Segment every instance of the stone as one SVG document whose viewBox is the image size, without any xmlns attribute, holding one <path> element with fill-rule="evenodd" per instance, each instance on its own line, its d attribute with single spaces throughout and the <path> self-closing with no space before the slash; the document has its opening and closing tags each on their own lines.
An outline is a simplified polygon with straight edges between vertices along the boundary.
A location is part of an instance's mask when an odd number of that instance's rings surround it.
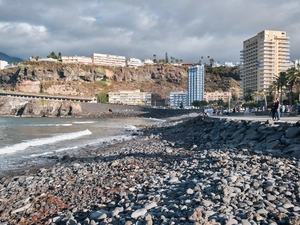
<svg viewBox="0 0 300 225">
<path fill-rule="evenodd" d="M 30 208 L 31 207 L 31 203 L 29 203 L 19 208 L 12 211 L 11 210 L 11 214 L 13 214 L 21 212 L 26 210 Z"/>
<path fill-rule="evenodd" d="M 298 136 L 299 136 L 300 132 L 300 127 L 292 127 L 288 128 L 285 132 L 285 137 L 289 139 L 294 138 Z"/>
<path fill-rule="evenodd" d="M 191 195 L 194 194 L 194 189 L 193 191 L 190 187 L 187 191 L 187 194 Z"/>
<path fill-rule="evenodd" d="M 146 204 L 145 203 L 144 208 L 147 210 L 157 207 L 157 203 L 155 202 L 151 202 Z"/>
<path fill-rule="evenodd" d="M 108 216 L 106 215 L 110 212 L 103 210 L 99 210 L 91 212 L 89 217 L 90 217 L 91 220 L 98 220 L 99 218 L 104 219 Z"/>
<path fill-rule="evenodd" d="M 131 214 L 131 218 L 137 219 L 139 217 L 144 217 L 147 212 L 147 209 L 143 208 L 139 209 L 138 209 Z"/>
</svg>

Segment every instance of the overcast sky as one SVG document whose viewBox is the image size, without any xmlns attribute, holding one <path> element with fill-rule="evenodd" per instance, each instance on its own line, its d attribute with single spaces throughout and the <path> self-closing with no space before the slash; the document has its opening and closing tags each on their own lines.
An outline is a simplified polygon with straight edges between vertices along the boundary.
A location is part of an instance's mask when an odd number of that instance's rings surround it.
<svg viewBox="0 0 300 225">
<path fill-rule="evenodd" d="M 291 60 L 300 59 L 300 0 L 294 0 L 145 0 L 12 0 L 0 0 L 0 52 L 27 60 L 31 55 L 45 58 L 52 50 L 56 53 L 61 52 L 63 56 L 70 56 L 74 55 L 89 56 L 93 53 L 100 53 L 139 58 L 143 60 L 147 58 L 152 59 L 155 53 L 158 59 L 164 59 L 167 51 L 169 57 L 173 57 L 188 62 L 198 62 L 202 55 L 209 62 L 207 55 L 219 62 L 231 61 L 235 63 L 240 61 L 240 52 L 243 47 L 243 41 L 264 30 L 274 30 L 285 31 L 290 38 Z"/>
</svg>

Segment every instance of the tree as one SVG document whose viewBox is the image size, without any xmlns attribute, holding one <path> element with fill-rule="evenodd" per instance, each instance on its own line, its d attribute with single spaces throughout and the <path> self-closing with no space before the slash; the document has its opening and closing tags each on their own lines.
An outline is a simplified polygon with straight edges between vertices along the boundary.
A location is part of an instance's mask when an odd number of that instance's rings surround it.
<svg viewBox="0 0 300 225">
<path fill-rule="evenodd" d="M 60 51 L 58 54 L 58 60 L 61 61 L 62 61 L 62 55 Z"/>
<path fill-rule="evenodd" d="M 246 102 L 251 101 L 253 100 L 253 99 L 252 95 L 253 91 L 252 89 L 246 89 L 246 92 L 244 96 L 245 101 L 248 101 Z"/>
<path fill-rule="evenodd" d="M 222 98 L 218 99 L 217 102 L 218 106 L 224 106 L 224 102 Z"/>
<path fill-rule="evenodd" d="M 168 63 L 169 61 L 167 51 L 165 54 L 165 63 Z"/>
<path fill-rule="evenodd" d="M 265 103 L 264 107 L 265 105 L 265 110 L 267 110 L 267 98 L 266 91 L 262 90 L 258 91 L 256 91 L 252 94 L 254 98 L 255 97 L 261 97 L 259 96 L 263 97 Z"/>
<path fill-rule="evenodd" d="M 192 102 L 192 105 L 196 107 L 207 106 L 208 104 L 209 103 L 204 100 L 202 101 L 198 100 L 194 100 L 196 101 Z"/>
<path fill-rule="evenodd" d="M 153 59 L 154 57 L 153 62 L 156 63 L 157 63 L 156 54 L 153 54 Z"/>
<path fill-rule="evenodd" d="M 175 58 L 171 56 L 170 59 L 171 59 L 171 63 L 174 63 Z"/>
<path fill-rule="evenodd" d="M 209 60 L 210 62 L 211 67 L 213 65 L 215 60 L 212 58 Z"/>
<path fill-rule="evenodd" d="M 108 95 L 104 92 L 102 92 L 98 94 L 97 97 L 97 101 L 101 103 L 107 103 L 108 101 Z"/>
<path fill-rule="evenodd" d="M 293 104 L 292 99 L 293 95 L 292 97 L 293 91 L 292 93 L 294 85 L 300 81 L 300 74 L 299 70 L 298 70 L 294 68 L 287 70 L 287 76 L 286 74 L 287 82 L 287 83 L 289 87 L 289 105 L 292 105 Z"/>
<path fill-rule="evenodd" d="M 55 52 L 52 51 L 47 57 L 48 58 L 58 59 L 57 58 L 57 54 L 56 56 Z"/>
<path fill-rule="evenodd" d="M 276 79 L 278 93 L 280 90 L 280 99 L 282 102 L 283 98 L 282 100 L 283 93 L 283 89 L 285 86 L 287 82 L 287 78 L 286 77 L 287 73 L 285 72 L 280 72 L 278 77 Z"/>
</svg>

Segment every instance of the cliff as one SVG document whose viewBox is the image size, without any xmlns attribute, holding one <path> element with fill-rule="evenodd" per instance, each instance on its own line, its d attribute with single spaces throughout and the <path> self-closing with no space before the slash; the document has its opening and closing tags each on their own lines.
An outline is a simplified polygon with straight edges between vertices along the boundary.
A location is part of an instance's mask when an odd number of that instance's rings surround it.
<svg viewBox="0 0 300 225">
<path fill-rule="evenodd" d="M 152 65 L 135 68 L 118 68 L 92 65 L 72 64 L 68 64 L 57 62 L 24 62 L 18 67 L 4 70 L 0 70 L 0 89 L 9 91 L 13 91 L 29 93 L 40 93 L 54 95 L 74 96 L 83 97 L 92 97 L 101 92 L 107 92 L 111 91 L 140 89 L 151 93 L 154 101 L 163 100 L 173 91 L 179 92 L 187 90 L 188 82 L 188 78 L 187 67 L 180 67 L 167 64 L 163 65 Z M 220 69 L 208 68 L 205 75 L 205 91 L 217 91 L 215 90 L 225 91 L 234 86 L 239 87 L 237 79 L 239 73 L 239 69 Z"/>
</svg>

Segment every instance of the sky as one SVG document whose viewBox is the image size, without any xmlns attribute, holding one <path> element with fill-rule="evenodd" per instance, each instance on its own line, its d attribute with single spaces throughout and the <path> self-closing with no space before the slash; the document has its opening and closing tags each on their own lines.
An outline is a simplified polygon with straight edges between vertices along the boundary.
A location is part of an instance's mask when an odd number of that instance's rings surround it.
<svg viewBox="0 0 300 225">
<path fill-rule="evenodd" d="M 243 41 L 256 35 L 263 30 L 272 30 L 285 31 L 290 39 L 290 60 L 300 59 L 300 0 L 294 0 L 150 0 L 34 0 L 0 0 L 0 51 L 12 57 L 19 57 L 27 61 L 30 56 L 39 56 L 45 59 L 53 50 L 57 55 L 59 51 L 64 56 L 90 56 L 94 53 L 110 54 L 143 59 L 153 59 L 154 53 L 157 59 L 165 59 L 166 54 L 170 57 L 188 62 L 198 62 L 203 55 L 203 62 L 210 63 L 207 56 L 223 64 L 227 61 L 235 63 L 240 61 L 240 52 L 243 47 Z"/>
</svg>

